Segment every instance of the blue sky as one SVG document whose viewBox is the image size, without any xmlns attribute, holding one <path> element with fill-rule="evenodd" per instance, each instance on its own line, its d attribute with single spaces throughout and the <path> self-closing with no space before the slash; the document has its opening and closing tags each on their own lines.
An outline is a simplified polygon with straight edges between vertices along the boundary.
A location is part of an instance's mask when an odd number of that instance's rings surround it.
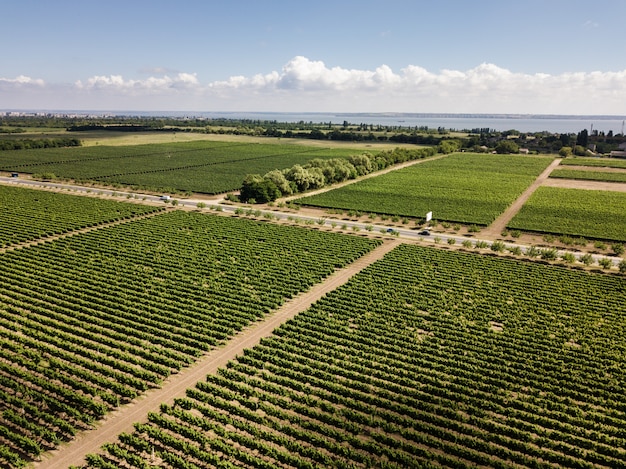
<svg viewBox="0 0 626 469">
<path fill-rule="evenodd" d="M 623 22 L 626 17 L 626 0 L 580 0 L 394 0 L 326 1 L 242 1 L 82 0 L 0 0 L 4 43 L 0 71 L 0 109 L 148 110 L 155 111 L 415 112 L 571 114 L 626 114 L 626 63 Z"/>
</svg>

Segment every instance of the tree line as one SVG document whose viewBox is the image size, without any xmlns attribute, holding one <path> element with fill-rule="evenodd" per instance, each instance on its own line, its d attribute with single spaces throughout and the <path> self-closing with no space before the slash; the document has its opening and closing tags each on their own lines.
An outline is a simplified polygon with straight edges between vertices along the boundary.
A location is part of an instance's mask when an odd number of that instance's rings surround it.
<svg viewBox="0 0 626 469">
<path fill-rule="evenodd" d="M 9 150 L 17 150 L 34 149 L 47 148 L 70 147 L 82 146 L 82 144 L 80 140 L 76 138 L 44 138 L 42 139 L 8 139 L 0 140 L 0 151 Z"/>
<path fill-rule="evenodd" d="M 402 148 L 383 151 L 374 155 L 366 153 L 351 156 L 347 158 L 315 159 L 304 165 L 297 164 L 284 170 L 275 169 L 263 175 L 257 174 L 249 174 L 243 181 L 239 197 L 240 201 L 250 203 L 265 203 L 273 201 L 279 198 L 341 182 L 371 173 L 402 162 L 433 156 L 436 152 L 435 148 L 406 149 Z"/>
</svg>

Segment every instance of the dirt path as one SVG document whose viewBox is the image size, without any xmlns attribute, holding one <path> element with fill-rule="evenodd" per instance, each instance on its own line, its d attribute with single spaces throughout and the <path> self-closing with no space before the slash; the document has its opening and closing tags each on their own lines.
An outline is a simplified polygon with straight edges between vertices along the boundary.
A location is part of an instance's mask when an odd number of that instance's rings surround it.
<svg viewBox="0 0 626 469">
<path fill-rule="evenodd" d="M 360 271 L 389 252 L 399 244 L 400 240 L 386 240 L 382 245 L 344 268 L 336 271 L 325 280 L 308 291 L 299 295 L 287 302 L 273 314 L 241 331 L 224 346 L 208 353 L 193 365 L 168 378 L 160 389 L 150 391 L 133 402 L 120 408 L 106 417 L 95 429 L 80 434 L 70 443 L 44 455 L 41 461 L 35 463 L 34 468 L 51 469 L 66 469 L 72 465 L 79 466 L 85 463 L 84 459 L 87 454 L 97 452 L 105 442 L 113 442 L 120 433 L 134 431 L 133 423 L 145 421 L 148 412 L 158 411 L 161 403 L 173 403 L 175 397 L 185 397 L 185 390 L 204 380 L 206 375 L 214 373 L 228 362 L 242 353 L 244 349 L 253 347 L 264 337 L 271 335 L 272 331 L 286 321 L 307 308 L 326 294 L 342 285 Z"/>
<path fill-rule="evenodd" d="M 560 163 L 561 159 L 555 159 L 517 199 L 489 226 L 485 230 L 481 231 L 481 236 L 489 238 L 500 235 L 510 221 L 518 212 L 535 190 L 546 182 L 553 169 L 557 167 Z"/>
</svg>

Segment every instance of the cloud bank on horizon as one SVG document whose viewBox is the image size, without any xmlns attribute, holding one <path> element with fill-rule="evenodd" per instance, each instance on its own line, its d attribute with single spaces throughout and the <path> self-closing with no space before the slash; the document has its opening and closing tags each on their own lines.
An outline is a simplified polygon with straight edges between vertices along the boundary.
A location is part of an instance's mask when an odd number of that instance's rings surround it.
<svg viewBox="0 0 626 469">
<path fill-rule="evenodd" d="M 120 75 L 99 75 L 77 80 L 73 83 L 49 83 L 40 78 L 21 75 L 16 77 L 0 77 L 0 102 L 3 109 L 20 109 L 166 111 L 368 112 L 512 113 L 527 114 L 626 115 L 626 71 L 571 72 L 558 74 L 539 73 L 531 74 L 513 72 L 492 63 L 482 63 L 468 70 L 441 70 L 435 73 L 417 65 L 409 65 L 397 71 L 383 64 L 372 70 L 365 70 L 329 67 L 322 61 L 296 55 L 279 70 L 247 76 L 232 76 L 225 80 L 202 83 L 194 73 L 154 69 L 146 79 L 126 79 Z"/>
</svg>

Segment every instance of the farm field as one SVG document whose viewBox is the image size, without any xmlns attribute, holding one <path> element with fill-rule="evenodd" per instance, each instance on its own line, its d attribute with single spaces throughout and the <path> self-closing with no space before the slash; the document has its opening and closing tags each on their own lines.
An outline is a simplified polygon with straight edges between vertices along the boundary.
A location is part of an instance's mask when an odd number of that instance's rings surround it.
<svg viewBox="0 0 626 469">
<path fill-rule="evenodd" d="M 334 271 L 380 244 L 377 240 L 226 217 L 180 211 L 173 211 L 147 218 L 0 254 L 0 380 L 0 467 L 17 467 L 90 426 L 121 403 L 128 402 L 218 345 L 298 293 L 310 288 Z"/>
<path fill-rule="evenodd" d="M 106 443 L 102 452 L 88 456 L 88 468 L 145 467 L 152 465 L 189 468 L 228 467 L 526 467 L 626 468 L 626 400 L 624 396 L 626 345 L 626 292 L 622 278 L 521 261 L 408 245 L 402 245 L 275 331 L 274 335 L 187 392 L 187 396 L 136 423 L 134 433 L 120 435 L 118 441 Z"/>
<path fill-rule="evenodd" d="M 553 178 L 558 178 L 573 179 L 586 180 L 610 182 L 617 182 L 626 183 L 626 169 L 623 171 L 594 171 L 589 168 L 587 169 L 579 169 L 557 168 L 551 172 L 550 177 Z"/>
<path fill-rule="evenodd" d="M 551 158 L 504 155 L 457 153 L 440 159 L 423 163 L 309 197 L 305 197 L 295 200 L 301 205 L 421 218 L 430 210 L 436 220 L 486 225 L 490 223 L 509 205 L 518 197 L 551 162 Z"/>
<path fill-rule="evenodd" d="M 508 228 L 540 232 L 563 234 L 586 237 L 592 239 L 599 239 L 619 241 L 626 241 L 626 193 L 622 192 L 603 191 L 547 187 L 540 187 L 530 198 L 514 218 L 508 224 Z"/>
<path fill-rule="evenodd" d="M 78 197 L 66 194 L 0 185 L 0 218 L 2 222 L 0 226 L 0 247 L 65 233 L 79 229 L 158 211 L 164 209 L 144 205 L 86 197 Z"/>
<path fill-rule="evenodd" d="M 617 168 L 621 168 L 626 169 L 626 159 L 608 158 L 602 158 L 580 157 L 574 157 L 572 158 L 565 158 L 561 161 L 561 165 L 568 166 L 568 165 L 581 166 L 602 167 Z"/>
<path fill-rule="evenodd" d="M 107 184 L 115 183 L 138 186 L 158 190 L 185 191 L 215 194 L 238 189 L 247 173 L 263 173 L 275 169 L 284 169 L 299 163 L 303 164 L 317 158 L 325 159 L 349 156 L 360 152 L 356 149 L 311 147 L 289 144 L 267 144 L 202 140 L 180 143 L 115 146 L 101 146 L 8 151 L 0 152 L 0 170 L 42 174 L 52 174 L 57 177 L 74 179 L 81 181 L 92 180 Z"/>
</svg>

